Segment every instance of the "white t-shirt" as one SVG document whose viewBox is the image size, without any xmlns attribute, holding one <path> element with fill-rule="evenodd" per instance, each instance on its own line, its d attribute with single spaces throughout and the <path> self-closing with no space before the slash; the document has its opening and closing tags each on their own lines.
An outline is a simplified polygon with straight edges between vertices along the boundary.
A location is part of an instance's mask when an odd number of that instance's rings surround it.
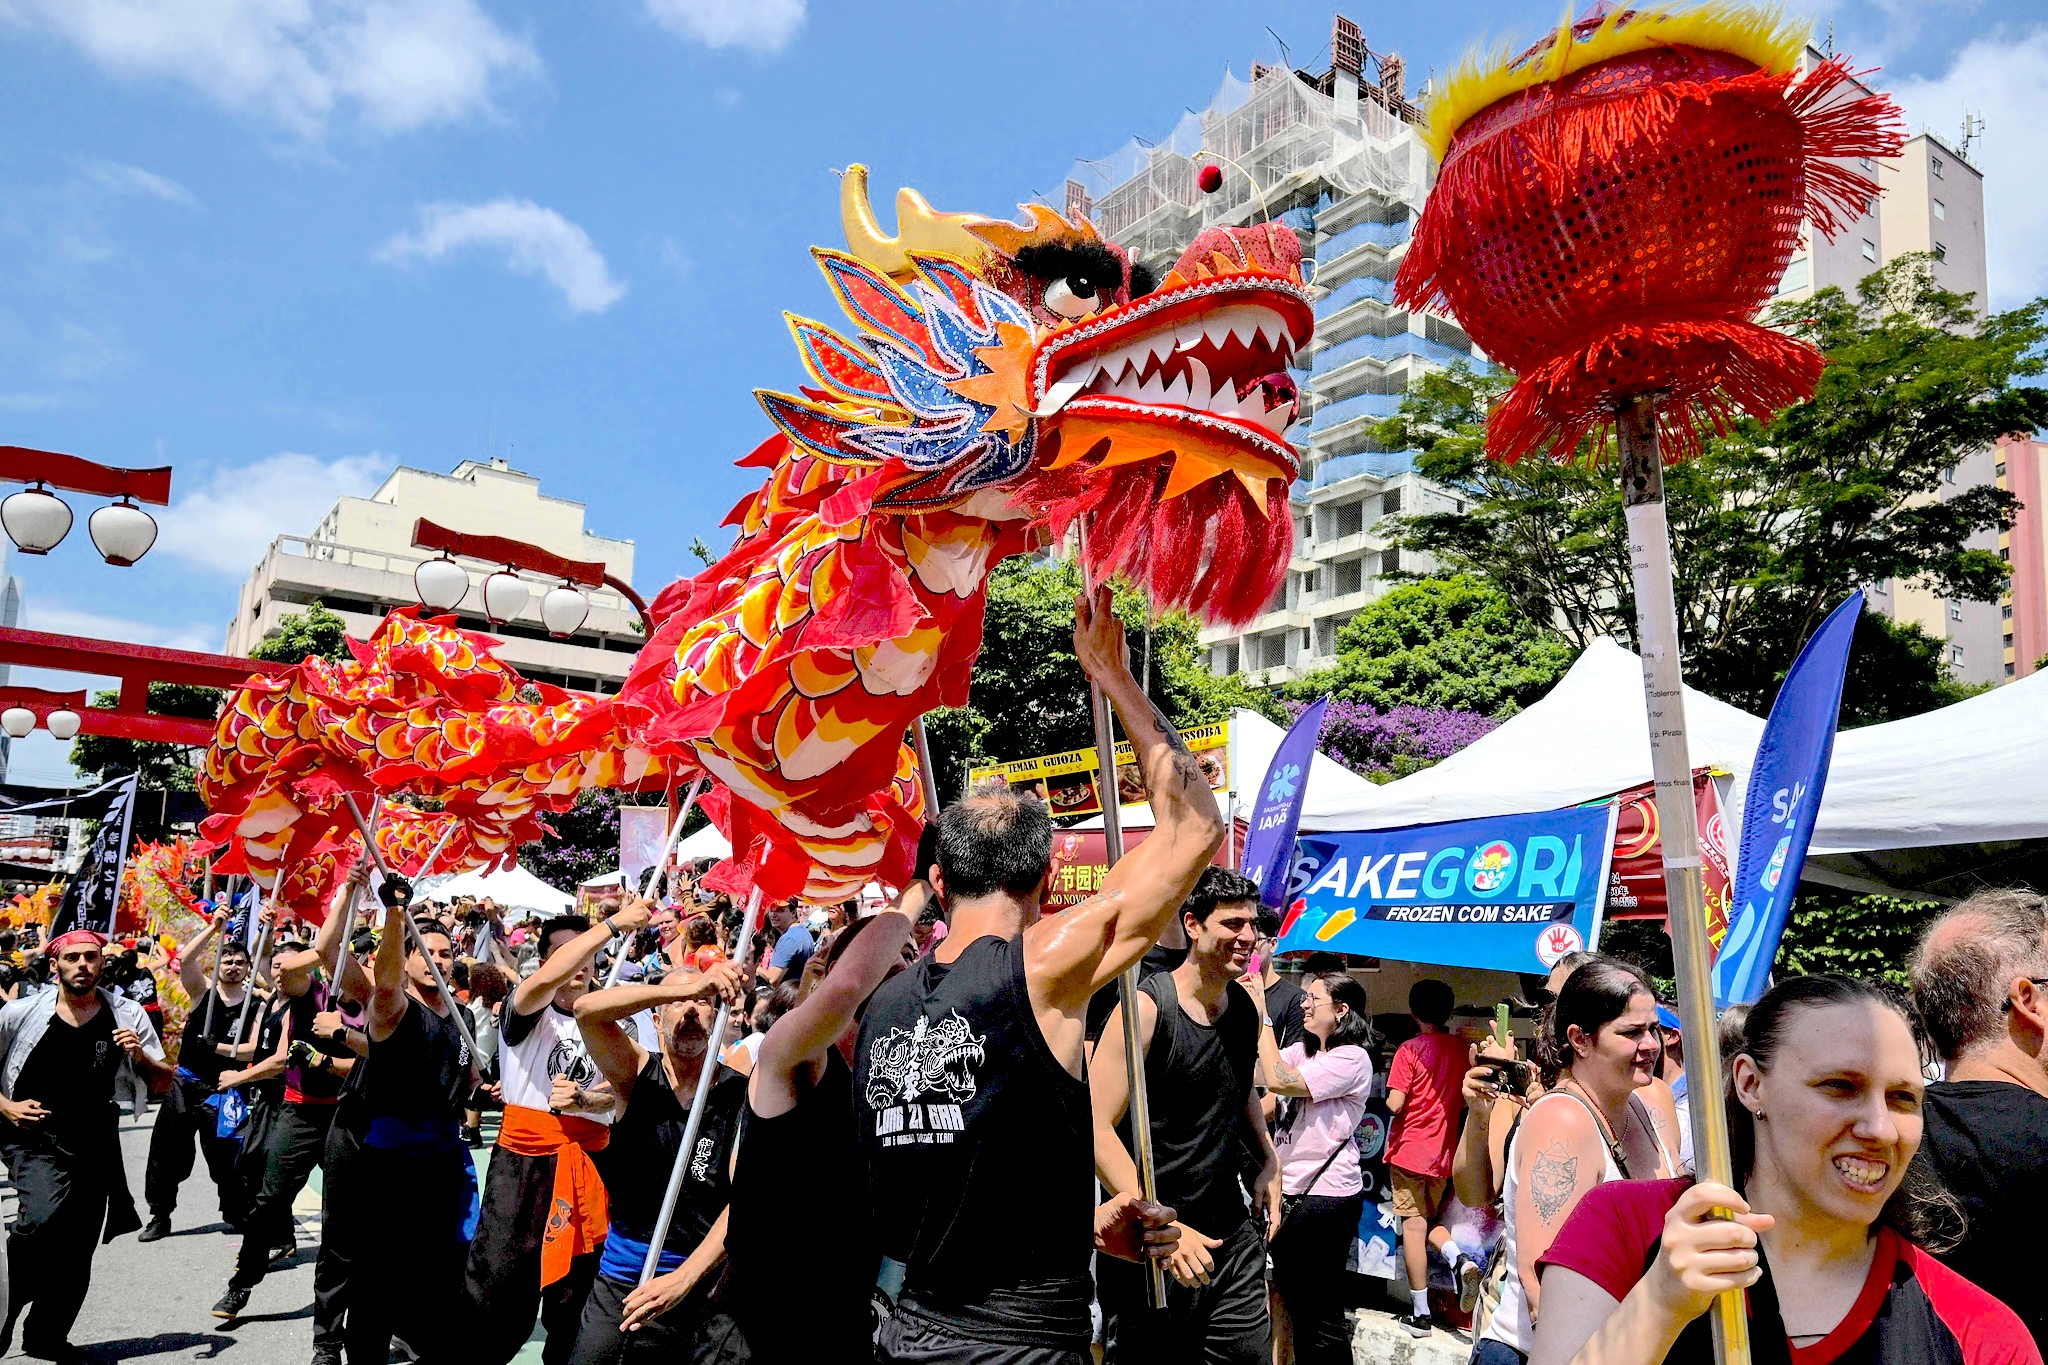
<svg viewBox="0 0 2048 1365">
<path fill-rule="evenodd" d="M 592 1059 L 571 1012 L 560 1009 L 551 1001 L 535 1014 L 519 1015 L 508 1007 L 503 1014 L 499 1047 L 499 1071 L 504 1103 L 547 1112 L 555 1076 L 565 1076 L 586 1091 L 598 1085 L 603 1079 Z M 611 1111 L 578 1110 L 576 1115 L 609 1125 L 613 1116 Z"/>
</svg>

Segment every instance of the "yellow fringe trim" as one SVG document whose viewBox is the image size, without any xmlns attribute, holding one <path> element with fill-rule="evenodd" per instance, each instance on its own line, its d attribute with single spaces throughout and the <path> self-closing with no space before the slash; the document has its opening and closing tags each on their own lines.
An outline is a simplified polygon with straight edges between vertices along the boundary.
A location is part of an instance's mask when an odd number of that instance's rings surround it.
<svg viewBox="0 0 2048 1365">
<path fill-rule="evenodd" d="M 1426 144 L 1441 161 L 1456 131 L 1479 112 L 1507 97 L 1562 78 L 1603 61 L 1663 46 L 1686 46 L 1735 54 L 1777 75 L 1794 69 L 1811 32 L 1808 21 L 1787 20 L 1780 9 L 1710 3 L 1677 11 L 1669 4 L 1638 10 L 1616 9 L 1591 33 L 1575 41 L 1570 9 L 1546 49 L 1515 65 L 1515 46 L 1504 42 L 1489 52 L 1469 52 L 1427 103 Z"/>
</svg>

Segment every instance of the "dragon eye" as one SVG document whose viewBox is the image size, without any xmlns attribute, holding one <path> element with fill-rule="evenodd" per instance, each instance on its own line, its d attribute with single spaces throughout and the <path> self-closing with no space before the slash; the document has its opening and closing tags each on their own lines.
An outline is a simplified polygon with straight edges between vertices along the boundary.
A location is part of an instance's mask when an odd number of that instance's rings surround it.
<svg viewBox="0 0 2048 1365">
<path fill-rule="evenodd" d="M 1074 287 L 1077 282 L 1085 287 L 1086 282 L 1062 277 L 1048 285 L 1043 296 L 1044 306 L 1055 315 L 1070 320 L 1084 318 L 1100 310 L 1102 306 L 1100 295 L 1094 292 L 1080 292 Z"/>
</svg>

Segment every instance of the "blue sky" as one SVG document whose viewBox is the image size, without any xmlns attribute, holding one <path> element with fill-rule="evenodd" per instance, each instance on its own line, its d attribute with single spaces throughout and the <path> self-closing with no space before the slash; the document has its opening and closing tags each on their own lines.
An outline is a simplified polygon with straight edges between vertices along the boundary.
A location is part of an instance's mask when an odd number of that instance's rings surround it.
<svg viewBox="0 0 2048 1365">
<path fill-rule="evenodd" d="M 177 470 L 162 542 L 138 570 L 101 566 L 82 533 L 44 560 L 19 560 L 31 627 L 218 650 L 237 586 L 276 533 L 306 533 L 339 492 L 366 492 L 396 463 L 436 469 L 497 452 L 588 507 L 592 530 L 638 541 L 637 585 L 650 592 L 688 569 L 691 537 L 725 543 L 716 523 L 753 480 L 731 467 L 766 431 L 750 390 L 796 382 L 781 310 L 830 313 L 805 247 L 836 240 L 836 166 L 872 164 L 879 199 L 910 183 L 941 207 L 996 213 L 1059 186 L 1075 157 L 1107 155 L 1133 134 L 1156 136 L 1253 59 L 1326 66 L 1329 4 L 809 4 L 800 0 L 270 0 L 0 0 L 0 441 Z M 1951 135 L 1965 107 L 1984 116 L 1994 301 L 2048 292 L 2048 152 L 2032 130 L 2048 99 L 2048 19 L 2022 0 L 1959 4 L 1842 0 L 1815 12 L 1843 50 L 1884 67 L 1914 121 Z M 1402 51 L 1414 86 L 1482 38 L 1535 33 L 1557 19 L 1555 5 L 1504 3 L 1348 7 L 1374 49 Z M 61 774 L 60 749 L 40 734 L 16 760 L 18 781 Z"/>
</svg>

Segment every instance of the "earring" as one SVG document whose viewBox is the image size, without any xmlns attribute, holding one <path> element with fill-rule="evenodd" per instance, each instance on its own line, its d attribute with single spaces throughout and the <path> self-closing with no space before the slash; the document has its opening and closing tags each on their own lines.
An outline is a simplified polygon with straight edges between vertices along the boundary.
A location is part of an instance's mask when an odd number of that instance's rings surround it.
<svg viewBox="0 0 2048 1365">
<path fill-rule="evenodd" d="M 1754 1119 L 1759 1122 L 1767 1120 L 1767 1115 L 1762 1109 L 1752 1111 Z"/>
</svg>

